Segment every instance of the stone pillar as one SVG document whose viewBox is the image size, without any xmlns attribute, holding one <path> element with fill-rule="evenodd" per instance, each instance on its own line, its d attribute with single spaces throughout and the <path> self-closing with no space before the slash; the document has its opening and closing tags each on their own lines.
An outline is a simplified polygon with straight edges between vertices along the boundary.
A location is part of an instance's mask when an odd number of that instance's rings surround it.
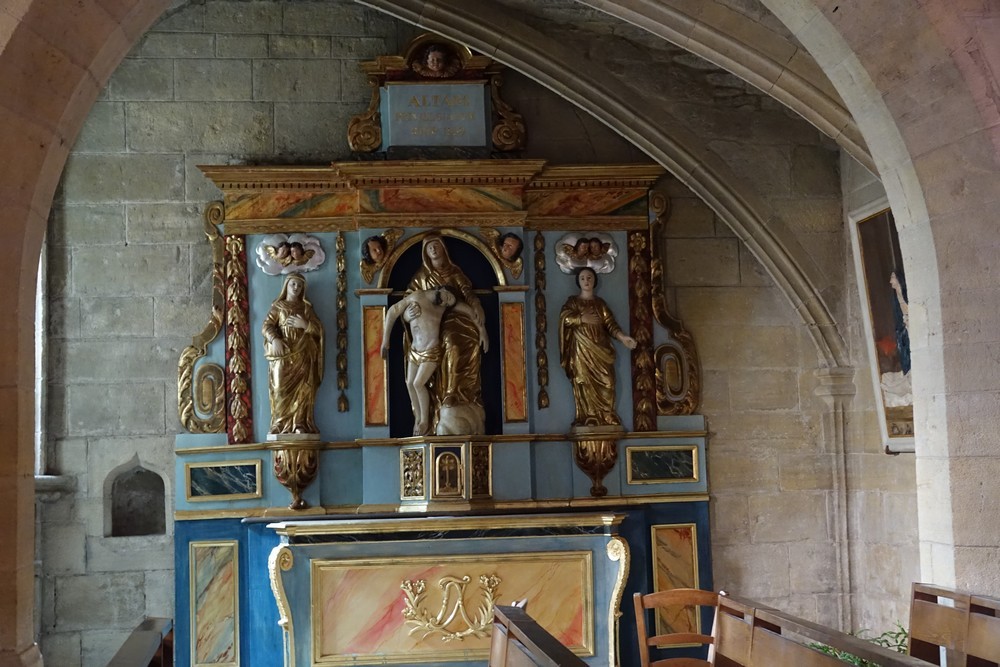
<svg viewBox="0 0 1000 667">
<path fill-rule="evenodd" d="M 836 578 L 839 588 L 838 605 L 840 628 L 846 632 L 854 631 L 851 599 L 852 583 L 848 524 L 849 510 L 847 478 L 846 413 L 856 390 L 853 380 L 855 372 L 854 368 L 818 368 L 816 375 L 819 383 L 814 392 L 829 404 L 831 411 L 828 418 L 824 420 L 825 440 L 833 457 L 831 520 L 836 548 L 837 573 Z"/>
<path fill-rule="evenodd" d="M 9 342 L 0 349 L 0 438 L 4 442 L 0 451 L 0 667 L 19 667 L 42 664 L 40 652 L 34 642 L 34 508 L 34 360 L 33 356 L 34 308 L 34 272 L 21 267 L 20 273 L 16 264 L 12 268 L 16 280 L 22 281 L 18 288 L 0 291 L 0 312 L 15 316 L 0 318 L 0 338 Z M 0 243 L 10 245 L 12 236 L 19 237 L 14 247 L 22 247 L 24 228 L 0 235 Z M 16 259 L 26 263 L 37 262 L 39 242 L 33 254 L 27 252 Z"/>
</svg>

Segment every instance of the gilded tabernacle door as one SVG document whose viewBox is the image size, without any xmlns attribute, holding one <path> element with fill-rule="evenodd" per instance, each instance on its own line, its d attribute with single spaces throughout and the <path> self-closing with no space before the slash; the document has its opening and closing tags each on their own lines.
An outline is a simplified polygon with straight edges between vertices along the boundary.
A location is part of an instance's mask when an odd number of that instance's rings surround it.
<svg viewBox="0 0 1000 667">
<path fill-rule="evenodd" d="M 695 342 L 669 308 L 663 284 L 662 245 L 670 211 L 658 165 L 559 165 L 515 155 L 526 131 L 519 116 L 498 96 L 502 66 L 449 42 L 422 35 L 404 53 L 363 64 L 373 88 L 370 108 L 350 124 L 351 146 L 370 157 L 314 166 L 201 166 L 222 197 L 206 209 L 205 228 L 213 259 L 214 301 L 207 325 L 180 357 L 177 411 L 186 432 L 176 438 L 177 665 L 485 664 L 493 605 L 526 599 L 530 615 L 591 666 L 630 662 L 632 646 L 617 641 L 618 627 L 632 620 L 621 596 L 680 583 L 710 588 L 705 421 L 698 413 L 700 384 Z M 477 145 L 426 142 L 440 136 L 477 136 Z M 428 159 L 427 147 L 454 147 L 454 159 Z M 700 620 L 681 618 L 667 621 L 680 631 Z"/>
</svg>

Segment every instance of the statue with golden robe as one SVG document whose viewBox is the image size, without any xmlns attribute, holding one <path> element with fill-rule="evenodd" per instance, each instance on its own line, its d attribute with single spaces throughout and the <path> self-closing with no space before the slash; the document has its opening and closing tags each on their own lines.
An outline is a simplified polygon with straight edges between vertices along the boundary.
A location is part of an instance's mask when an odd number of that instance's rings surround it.
<svg viewBox="0 0 1000 667">
<path fill-rule="evenodd" d="M 475 435 L 485 433 L 485 412 L 482 401 L 480 344 L 484 312 L 470 280 L 460 267 L 452 261 L 442 237 L 436 233 L 424 238 L 422 245 L 422 265 L 410 280 L 407 290 L 411 292 L 450 287 L 461 303 L 466 304 L 470 309 L 454 308 L 447 311 L 440 324 L 440 364 L 428 384 L 431 395 L 432 432 L 438 435 Z"/>
<path fill-rule="evenodd" d="M 571 382 L 575 405 L 575 419 L 572 426 L 614 426 L 622 424 L 615 410 L 616 387 L 614 364 L 616 355 L 611 339 L 617 339 L 630 350 L 636 348 L 636 341 L 620 328 L 606 302 L 594 293 L 597 282 L 597 274 L 591 267 L 580 268 L 576 277 L 580 291 L 579 295 L 569 297 L 561 310 L 559 335 L 560 363 Z"/>
<path fill-rule="evenodd" d="M 271 409 L 271 424 L 268 434 L 315 434 L 319 432 L 314 419 L 316 395 L 324 374 L 324 328 L 305 294 L 306 282 L 302 274 L 294 273 L 286 277 L 281 291 L 271 307 L 262 325 L 265 353 L 269 366 L 268 386 Z"/>
</svg>

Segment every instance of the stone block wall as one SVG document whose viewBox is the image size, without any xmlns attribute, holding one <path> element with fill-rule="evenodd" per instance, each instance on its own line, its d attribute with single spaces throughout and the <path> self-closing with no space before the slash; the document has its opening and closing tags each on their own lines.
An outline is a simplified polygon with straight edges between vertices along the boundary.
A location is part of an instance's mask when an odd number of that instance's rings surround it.
<svg viewBox="0 0 1000 667">
<path fill-rule="evenodd" d="M 209 319 L 211 256 L 202 234 L 202 210 L 220 195 L 195 165 L 255 162 L 321 164 L 348 156 L 346 129 L 350 116 L 366 109 L 369 91 L 357 63 L 384 53 L 398 53 L 416 33 L 412 27 L 351 2 L 211 1 L 179 4 L 140 40 L 114 73 L 76 143 L 54 205 L 47 239 L 49 324 L 46 423 L 52 473 L 74 478 L 76 490 L 40 507 L 42 646 L 47 663 L 67 667 L 104 665 L 142 615 L 173 616 L 173 438 L 181 429 L 176 414 L 176 365 L 179 354 Z M 673 212 L 665 232 L 668 296 L 700 347 L 708 428 L 715 585 L 821 621 L 836 624 L 839 601 L 835 427 L 829 421 L 829 405 L 815 395 L 818 360 L 813 341 L 794 309 L 738 238 L 701 202 L 674 181 L 666 184 Z M 763 195 L 821 271 L 842 277 L 828 295 L 837 321 L 849 322 L 855 290 L 842 217 L 837 152 L 810 126 L 734 82 L 732 95 L 707 95 L 700 66 L 668 67 L 680 54 L 649 53 L 635 47 L 618 50 L 623 70 L 651 60 L 663 69 L 663 87 L 650 93 L 683 110 L 696 131 Z M 889 601 L 917 558 L 891 549 L 914 542 L 912 459 L 879 454 L 877 425 L 870 410 L 848 416 L 848 507 L 856 614 L 878 628 L 896 617 Z M 643 154 L 594 119 L 526 78 L 511 72 L 503 88 L 505 99 L 525 116 L 530 141 L 524 155 L 556 162 L 643 162 Z M 133 460 L 163 476 L 168 497 L 167 535 L 109 538 L 105 498 L 108 475 Z M 866 362 L 859 332 L 850 332 L 858 369 Z M 857 404 L 867 405 L 860 371 Z"/>
</svg>

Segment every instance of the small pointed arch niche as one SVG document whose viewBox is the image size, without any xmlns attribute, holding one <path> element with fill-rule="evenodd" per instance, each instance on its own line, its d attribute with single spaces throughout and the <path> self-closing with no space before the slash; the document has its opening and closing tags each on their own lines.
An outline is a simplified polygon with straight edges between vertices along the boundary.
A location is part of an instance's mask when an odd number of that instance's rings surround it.
<svg viewBox="0 0 1000 667">
<path fill-rule="evenodd" d="M 130 461 L 112 470 L 105 481 L 104 488 L 105 520 L 105 536 L 112 537 L 159 535 L 166 535 L 166 497 L 164 479 L 156 472 L 148 469 L 141 464 L 138 456 L 134 456 Z"/>
</svg>

